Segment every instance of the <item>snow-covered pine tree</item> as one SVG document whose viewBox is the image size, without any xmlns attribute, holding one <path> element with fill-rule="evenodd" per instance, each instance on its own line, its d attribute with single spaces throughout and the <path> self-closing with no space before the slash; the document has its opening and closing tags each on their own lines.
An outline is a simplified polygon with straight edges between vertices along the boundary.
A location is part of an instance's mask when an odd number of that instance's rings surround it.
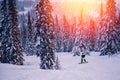
<svg viewBox="0 0 120 80">
<path fill-rule="evenodd" d="M 101 31 L 101 36 L 100 34 L 101 38 L 100 44 L 101 48 L 101 54 L 99 55 L 109 55 L 117 53 L 118 49 L 119 48 L 115 45 L 118 45 L 118 37 L 116 25 L 117 20 L 116 15 L 116 10 L 115 1 L 113 0 L 108 0 L 107 2 L 106 9 L 106 13 L 102 21 L 100 22 L 102 22 Z"/>
<path fill-rule="evenodd" d="M 58 15 L 56 15 L 55 20 L 55 27 L 56 31 L 60 31 L 60 29 L 58 21 Z"/>
<path fill-rule="evenodd" d="M 72 51 L 74 54 L 74 56 L 77 55 L 79 56 L 80 54 L 80 52 L 88 52 L 89 51 L 90 43 L 90 36 L 88 35 L 90 35 L 88 27 L 88 23 L 84 21 L 83 16 L 83 8 L 81 8 L 80 12 L 80 16 L 78 20 L 79 20 L 79 23 L 76 28 L 75 35 L 75 39 L 74 46 Z M 78 55 L 78 53 L 79 53 L 79 54 Z"/>
<path fill-rule="evenodd" d="M 2 16 L 1 12 L 2 13 L 1 11 L 2 7 L 2 5 L 1 7 L 2 1 L 0 1 L 0 45 L 1 47 L 2 37 L 2 30 L 3 32 L 1 22 Z"/>
<path fill-rule="evenodd" d="M 27 28 L 24 20 L 23 20 L 21 28 L 20 26 L 21 31 L 20 29 L 21 33 L 21 40 L 24 51 L 25 52 L 26 52 L 25 48 L 26 48 L 27 34 Z"/>
<path fill-rule="evenodd" d="M 88 33 L 85 32 L 88 31 L 87 27 L 85 27 L 87 26 L 82 24 L 78 26 L 77 29 L 75 36 L 76 36 L 74 45 L 73 50 L 74 56 L 77 55 L 79 56 L 80 54 L 80 52 L 84 52 L 89 51 L 89 47 L 90 41 L 89 42 L 90 39 Z M 79 54 L 78 55 L 78 53 L 79 53 Z"/>
<path fill-rule="evenodd" d="M 2 19 L 1 12 L 1 6 L 2 8 L 1 3 L 3 1 L 0 1 L 0 63 L 1 61 L 2 49 L 2 33 L 3 29 L 2 31 L 1 19 Z"/>
<path fill-rule="evenodd" d="M 119 45 L 115 45 L 118 47 L 118 51 L 120 51 L 120 12 L 119 15 L 117 19 L 117 24 L 116 28 L 117 28 L 118 40 L 119 41 L 118 44 Z"/>
<path fill-rule="evenodd" d="M 54 27 L 54 23 L 53 18 L 51 12 L 52 14 L 52 7 L 49 0 L 40 0 L 36 6 L 36 13 L 37 17 L 36 28 L 36 36 L 35 34 L 36 45 L 37 51 L 38 49 L 37 54 L 41 55 L 40 56 L 40 62 L 41 60 L 40 67 L 42 69 L 54 69 L 55 60 L 54 47 L 53 40 L 54 42 L 54 33 L 53 29 Z"/>
<path fill-rule="evenodd" d="M 89 32 L 90 30 L 89 34 L 90 33 L 89 37 L 90 36 L 89 40 L 90 38 L 90 45 L 89 48 L 90 46 L 90 51 L 94 51 L 95 49 L 96 37 L 95 24 L 95 22 L 91 19 L 90 19 Z"/>
<path fill-rule="evenodd" d="M 54 23 L 55 29 L 54 27 L 55 35 L 55 44 L 56 52 L 61 52 L 61 46 L 62 42 L 61 37 L 61 29 L 58 22 L 58 16 L 56 14 L 55 21 L 55 25 Z"/>
<path fill-rule="evenodd" d="M 1 44 L 1 49 L 0 47 L 1 53 L 0 54 L 1 58 L 1 62 L 4 63 L 8 63 L 9 61 L 8 60 L 8 56 L 7 58 L 8 54 L 7 53 L 6 54 L 7 50 L 9 44 L 8 44 L 10 36 L 9 32 L 8 21 L 7 8 L 7 0 L 3 0 L 1 1 L 0 10 L 0 31 L 1 29 L 0 34 L 0 36 L 1 40 L 0 38 Z"/>
<path fill-rule="evenodd" d="M 5 35 L 3 39 L 4 39 L 3 44 L 2 42 L 3 46 L 3 54 L 4 58 L 2 60 L 3 63 L 7 63 L 19 65 L 23 65 L 23 62 L 24 58 L 23 60 L 22 48 L 20 40 L 20 32 L 18 26 L 17 14 L 16 5 L 16 0 L 11 0 L 13 1 L 8 0 L 7 4 L 8 10 L 7 14 L 8 18 L 8 20 L 7 24 L 8 24 L 7 28 L 5 30 Z M 7 41 L 6 39 L 7 37 Z"/>
<path fill-rule="evenodd" d="M 74 16 L 74 20 L 72 25 L 70 26 L 72 27 L 71 30 L 71 34 L 74 36 L 76 32 L 77 21 L 76 16 Z"/>
<path fill-rule="evenodd" d="M 110 20 L 110 18 L 106 17 L 108 18 L 104 20 L 106 21 L 104 22 L 102 27 L 100 37 L 101 37 L 100 41 L 101 39 L 100 44 L 101 54 L 99 55 L 109 55 L 117 53 L 118 49 L 117 44 L 118 46 L 118 36 L 117 31 L 116 24 L 112 22 L 114 21 Z"/>
<path fill-rule="evenodd" d="M 70 33 L 69 38 L 68 51 L 68 52 L 72 52 L 73 50 L 75 39 L 76 28 L 77 24 L 76 17 L 75 15 L 73 19 L 74 20 L 72 24 L 70 26 L 70 31 L 69 35 Z"/>
<path fill-rule="evenodd" d="M 27 32 L 28 30 L 27 36 L 29 41 L 32 41 L 33 37 L 32 39 L 33 35 L 33 29 L 31 19 L 30 12 L 28 10 L 27 19 L 28 19 L 27 22 Z"/>
<path fill-rule="evenodd" d="M 120 50 L 120 14 L 119 12 L 119 16 L 118 23 L 119 21 L 118 28 L 118 33 L 119 37 L 118 35 L 119 43 L 119 52 Z"/>
<path fill-rule="evenodd" d="M 70 27 L 67 20 L 66 16 L 64 14 L 63 19 L 63 40 L 62 51 L 64 52 L 68 52 L 69 50 L 69 41 L 70 37 L 69 39 L 70 35 Z"/>
<path fill-rule="evenodd" d="M 18 16 L 17 11 L 16 4 L 16 0 L 11 0 L 13 1 L 8 0 L 8 22 L 9 20 L 8 25 L 11 29 L 10 33 L 11 39 L 10 37 L 11 40 L 10 51 L 9 55 L 10 53 L 10 61 L 8 61 L 12 64 L 23 65 L 23 60 L 24 62 L 23 55 L 23 51 L 20 39 L 20 31 L 18 27 L 18 23 L 17 14 Z"/>
<path fill-rule="evenodd" d="M 115 0 L 107 0 L 106 9 L 106 15 L 108 15 L 112 21 L 113 20 L 115 23 L 116 21 L 116 4 Z"/>
<path fill-rule="evenodd" d="M 34 41 L 33 37 L 34 35 L 33 31 L 34 31 L 31 19 L 30 12 L 28 12 L 28 17 L 27 30 L 27 40 L 26 38 L 27 42 L 26 40 L 26 46 L 25 51 L 27 55 L 34 55 L 34 48 L 35 50 L 34 45 Z"/>
<path fill-rule="evenodd" d="M 101 34 L 101 30 L 100 32 L 102 25 L 103 21 L 102 20 L 104 12 L 103 9 L 103 2 L 101 0 L 100 11 L 99 17 L 101 17 L 99 19 L 101 20 L 98 20 L 98 22 L 96 30 L 97 30 L 96 35 L 96 46 L 95 44 L 96 51 L 100 52 L 100 44 Z"/>
</svg>

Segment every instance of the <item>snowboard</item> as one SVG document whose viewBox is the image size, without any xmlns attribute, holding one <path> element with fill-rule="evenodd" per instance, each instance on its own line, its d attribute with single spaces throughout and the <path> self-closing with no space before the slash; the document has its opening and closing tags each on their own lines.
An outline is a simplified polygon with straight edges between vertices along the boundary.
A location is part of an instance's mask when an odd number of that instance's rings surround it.
<svg viewBox="0 0 120 80">
<path fill-rule="evenodd" d="M 89 62 L 87 61 L 82 63 L 81 62 L 78 64 L 84 64 Z"/>
</svg>

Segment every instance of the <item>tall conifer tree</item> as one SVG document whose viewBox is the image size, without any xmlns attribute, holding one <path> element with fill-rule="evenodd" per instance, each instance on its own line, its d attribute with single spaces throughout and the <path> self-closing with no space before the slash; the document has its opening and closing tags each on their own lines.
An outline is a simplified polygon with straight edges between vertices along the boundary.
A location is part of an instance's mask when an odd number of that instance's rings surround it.
<svg viewBox="0 0 120 80">
<path fill-rule="evenodd" d="M 40 56 L 40 62 L 41 60 L 40 67 L 42 69 L 53 69 L 54 67 L 55 61 L 54 46 L 53 42 L 54 40 L 54 30 L 53 32 L 54 28 L 53 30 L 54 26 L 53 19 L 51 12 L 52 14 L 52 7 L 49 0 L 40 0 L 38 4 L 36 5 L 36 9 L 37 15 L 36 13 L 37 17 L 36 28 L 36 33 L 35 38 L 36 42 L 37 54 L 41 55 Z"/>
<path fill-rule="evenodd" d="M 105 15 L 102 20 L 101 23 L 102 21 L 101 31 L 101 35 L 100 33 L 101 39 L 100 43 L 101 49 L 101 54 L 99 55 L 109 55 L 117 53 L 118 49 L 117 44 L 118 46 L 118 39 L 117 26 L 116 28 L 117 24 L 116 26 L 117 21 L 116 14 L 116 10 L 115 1 L 113 0 L 108 0 L 106 6 L 106 11 Z"/>
<path fill-rule="evenodd" d="M 27 29 L 27 36 L 26 41 L 27 39 L 26 43 L 26 47 L 25 50 L 27 55 L 34 55 L 34 48 L 35 50 L 34 46 L 34 42 L 33 35 L 34 37 L 33 31 L 34 31 L 31 19 L 30 12 L 28 12 L 28 16 Z"/>
<path fill-rule="evenodd" d="M 0 5 L 0 56 L 1 56 L 1 62 L 8 62 L 4 60 L 5 58 L 7 59 L 6 56 L 8 56 L 6 54 L 3 55 L 3 51 L 5 51 L 4 48 L 8 47 L 5 44 L 7 44 L 8 40 L 7 40 L 9 38 L 9 36 L 7 36 L 8 34 L 6 34 L 6 31 L 8 28 L 7 27 L 8 25 L 7 25 L 7 22 L 8 20 L 7 20 L 7 0 L 2 0 Z M 4 44 L 4 43 L 6 43 Z"/>
<path fill-rule="evenodd" d="M 3 53 L 3 57 L 1 62 L 3 63 L 7 63 L 19 65 L 23 65 L 23 62 L 24 58 L 23 60 L 22 48 L 20 40 L 20 32 L 18 26 L 17 14 L 16 5 L 16 0 L 11 0 L 13 1 L 9 0 L 6 0 L 7 12 L 7 26 L 5 26 L 5 32 L 3 36 L 4 41 L 3 39 L 2 43 Z"/>
</svg>

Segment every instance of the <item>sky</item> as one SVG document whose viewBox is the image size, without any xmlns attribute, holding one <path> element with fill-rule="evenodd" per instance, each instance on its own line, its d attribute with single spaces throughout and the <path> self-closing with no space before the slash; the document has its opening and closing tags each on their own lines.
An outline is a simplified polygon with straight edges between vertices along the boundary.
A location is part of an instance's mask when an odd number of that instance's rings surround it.
<svg viewBox="0 0 120 80">
<path fill-rule="evenodd" d="M 69 2 L 78 2 L 83 1 L 87 1 L 91 2 L 92 1 L 96 2 L 96 1 L 100 2 L 101 0 L 51 0 L 53 2 L 60 2 L 58 1 L 64 2 L 68 1 Z M 120 5 L 120 3 L 120 0 L 115 0 L 117 4 L 117 5 L 119 8 L 120 6 L 118 6 L 119 3 Z M 106 0 L 102 0 L 103 1 L 108 1 Z"/>
<path fill-rule="evenodd" d="M 92 15 L 96 17 L 100 15 L 98 14 L 100 10 L 100 5 L 101 1 L 103 2 L 103 3 L 107 1 L 108 0 L 55 0 L 51 0 L 51 2 L 55 3 L 55 2 L 59 4 L 54 4 L 55 9 L 57 6 L 58 8 L 57 9 L 60 9 L 58 11 L 61 11 L 61 13 L 65 14 L 69 15 L 67 14 L 74 15 L 75 14 L 76 16 L 76 12 L 79 17 L 80 9 L 80 8 L 84 8 L 83 9 L 85 16 L 87 13 L 87 16 L 91 16 Z M 120 9 L 120 0 L 116 0 L 117 9 Z M 63 3 L 60 3 L 61 2 Z M 57 10 L 56 11 L 57 12 Z"/>
<path fill-rule="evenodd" d="M 96 2 L 97 1 L 99 2 L 100 0 L 50 0 L 53 2 L 59 1 L 57 2 L 61 1 L 62 2 L 76 2 L 87 1 L 91 2 L 92 1 Z M 105 0 L 103 0 L 103 1 L 104 1 Z"/>
<path fill-rule="evenodd" d="M 69 16 L 74 15 L 75 15 L 79 16 L 81 8 L 85 8 L 83 10 L 84 14 L 88 14 L 89 12 L 89 15 L 93 15 L 98 16 L 98 14 L 96 14 L 100 11 L 99 8 L 100 6 L 101 0 L 51 0 L 51 3 L 55 5 L 53 5 L 54 11 L 57 13 L 55 14 L 61 13 L 63 16 L 63 14 L 67 15 L 71 15 Z M 120 6 L 118 4 L 120 4 L 120 0 L 115 0 L 117 1 L 117 10 L 119 8 L 120 10 Z M 39 1 L 37 0 L 31 0 L 34 1 Z M 102 1 L 106 1 L 107 0 L 102 0 Z"/>
<path fill-rule="evenodd" d="M 98 1 L 98 2 L 102 0 L 50 0 L 53 2 L 59 2 L 59 1 L 63 2 L 67 1 L 69 2 L 73 2 L 86 1 Z M 116 0 L 117 4 L 120 4 L 120 0 Z M 38 1 L 36 0 L 25 0 L 28 1 Z M 25 1 L 23 0 L 18 0 L 21 1 Z M 107 0 L 103 0 L 101 1 L 105 1 Z M 120 7 L 119 5 L 118 7 Z"/>
<path fill-rule="evenodd" d="M 94 17 L 98 16 L 97 12 L 101 11 L 98 9 L 100 9 L 100 5 L 101 1 L 99 0 L 53 0 L 51 1 L 54 3 L 53 7 L 54 5 L 54 9 L 57 15 L 59 10 L 59 13 L 65 15 L 74 16 L 74 15 L 78 17 L 80 16 L 80 13 L 82 9 L 83 11 L 83 15 L 87 17 L 92 15 L 96 16 Z M 62 2 L 60 3 L 59 1 L 60 1 Z"/>
</svg>

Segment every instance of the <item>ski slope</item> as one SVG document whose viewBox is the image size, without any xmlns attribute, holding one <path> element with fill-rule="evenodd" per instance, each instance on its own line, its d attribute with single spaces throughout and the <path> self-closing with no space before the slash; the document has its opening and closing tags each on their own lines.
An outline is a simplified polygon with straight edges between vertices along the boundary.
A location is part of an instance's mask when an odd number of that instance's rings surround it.
<svg viewBox="0 0 120 80">
<path fill-rule="evenodd" d="M 43 70 L 39 69 L 39 58 L 35 56 L 30 57 L 26 56 L 25 57 L 25 65 L 23 66 L 19 66 L 8 64 L 1 64 L 0 62 L 0 80 L 120 80 L 120 55 L 116 56 L 110 56 L 112 57 L 106 56 L 102 56 L 100 57 L 98 53 L 94 53 L 93 51 L 90 56 L 86 56 L 86 59 L 90 62 L 88 63 L 82 64 L 78 64 L 80 61 L 80 56 L 73 57 L 72 54 L 68 53 L 62 53 L 56 54 L 59 58 L 61 69 L 62 70 Z"/>
</svg>

